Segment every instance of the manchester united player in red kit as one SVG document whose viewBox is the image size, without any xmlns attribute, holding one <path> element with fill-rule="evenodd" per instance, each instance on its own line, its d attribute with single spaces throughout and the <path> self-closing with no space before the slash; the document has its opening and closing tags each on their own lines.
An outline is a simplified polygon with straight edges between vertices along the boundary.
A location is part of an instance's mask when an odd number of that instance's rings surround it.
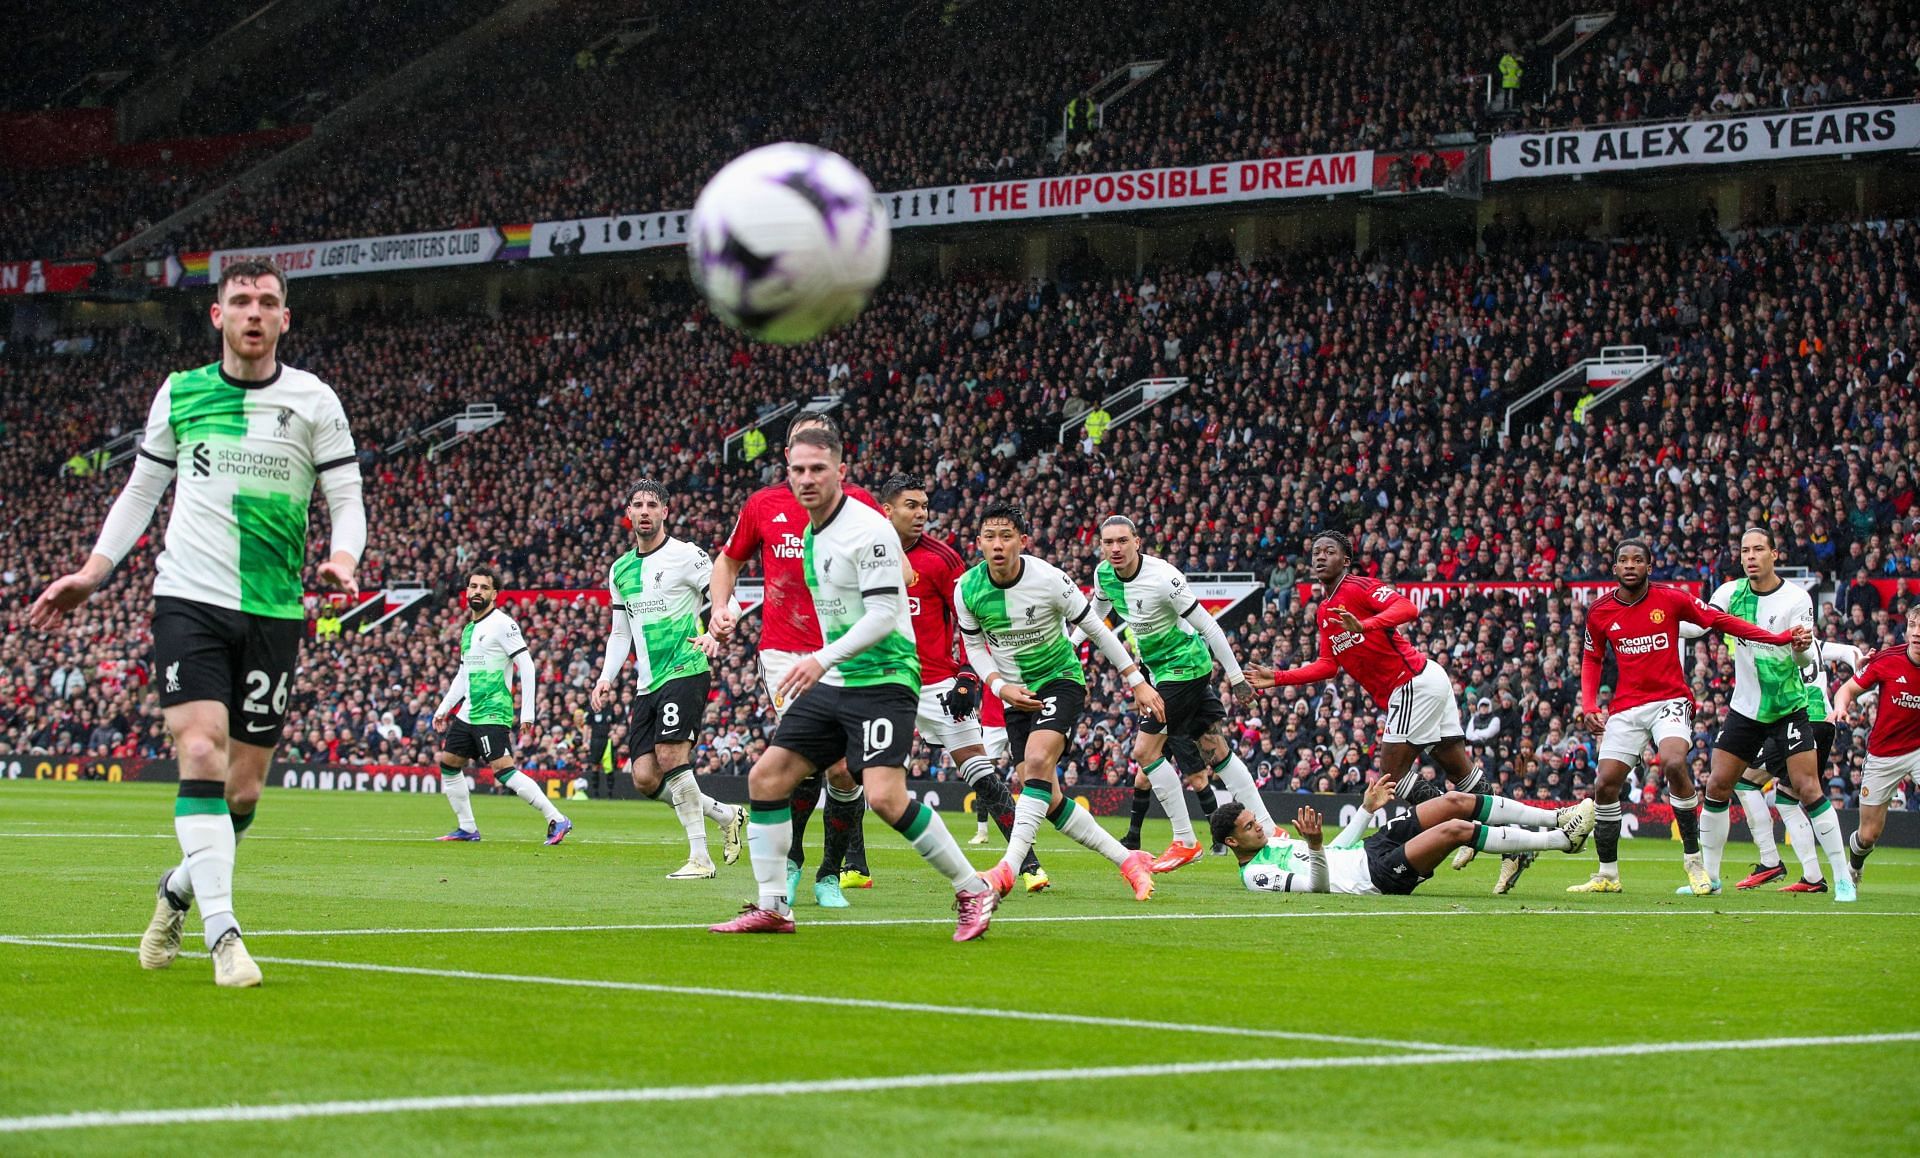
<svg viewBox="0 0 1920 1158">
<path fill-rule="evenodd" d="M 1245 671 L 1254 688 L 1303 685 L 1328 680 L 1343 670 L 1360 684 L 1386 714 L 1381 736 L 1380 776 L 1396 783 L 1398 796 L 1409 797 L 1418 779 L 1407 774 L 1423 748 L 1457 791 L 1478 792 L 1481 776 L 1468 753 L 1452 681 L 1438 664 L 1415 650 L 1397 628 L 1418 618 L 1417 608 L 1388 584 L 1350 573 L 1353 551 L 1346 535 L 1328 530 L 1313 538 L 1310 571 L 1321 587 L 1318 658 L 1308 665 L 1280 671 L 1252 666 Z"/>
<path fill-rule="evenodd" d="M 1011 835 L 1016 802 L 986 751 L 979 716 L 981 701 L 979 680 L 970 670 L 963 673 L 956 658 L 957 620 L 953 602 L 955 588 L 968 566 L 956 549 L 925 532 L 929 507 L 925 484 L 915 476 L 896 475 L 889 478 L 880 490 L 881 507 L 900 534 L 908 567 L 907 592 L 921 669 L 922 689 L 915 729 L 924 741 L 943 747 L 970 788 L 982 799 L 1004 835 Z M 1031 849 L 1020 870 L 1028 892 L 1042 891 L 1050 882 Z"/>
<path fill-rule="evenodd" d="M 725 611 L 744 565 L 758 554 L 764 585 L 758 658 L 762 681 L 779 718 L 790 706 L 777 689 L 796 662 L 821 648 L 823 641 L 802 568 L 802 536 L 810 517 L 785 482 L 760 489 L 747 499 L 728 542 L 714 560 L 709 593 L 716 611 L 711 623 L 716 638 L 729 639 L 735 618 Z M 847 908 L 842 886 L 867 887 L 871 884 L 862 829 L 866 806 L 861 787 L 839 762 L 824 773 L 828 799 L 828 836 L 813 891 L 821 907 Z M 802 780 L 793 798 L 788 880 L 790 897 L 796 895 L 804 862 L 803 835 L 822 791 L 821 773 Z M 793 419 L 787 438 L 809 427 L 837 430 L 827 416 L 808 413 Z M 848 496 L 878 510 L 879 504 L 860 486 L 845 483 L 842 464 L 842 487 Z"/>
<path fill-rule="evenodd" d="M 1905 644 L 1878 652 L 1836 694 L 1834 704 L 1837 721 L 1852 725 L 1856 700 L 1868 690 L 1879 689 L 1879 701 L 1867 745 L 1867 756 L 1862 772 L 1859 827 L 1849 841 L 1849 862 L 1856 885 L 1867 859 L 1883 830 L 1894 790 L 1903 779 L 1920 784 L 1920 603 L 1907 611 Z M 1853 899 L 1853 889 L 1847 889 L 1844 896 L 1836 886 L 1836 901 Z"/>
<path fill-rule="evenodd" d="M 1651 551 L 1644 540 L 1627 539 L 1615 548 L 1614 571 L 1619 588 L 1596 599 L 1587 612 L 1582 671 L 1582 721 L 1600 739 L 1594 797 L 1597 804 L 1595 838 L 1599 867 L 1589 882 L 1569 887 L 1568 892 L 1621 892 L 1617 860 L 1621 820 L 1620 791 L 1631 769 L 1651 743 L 1656 749 L 1683 844 L 1683 860 L 1694 893 L 1705 896 L 1714 888 L 1699 848 L 1699 799 L 1685 761 L 1692 741 L 1693 700 L 1680 663 L 1680 624 L 1690 623 L 1739 638 L 1777 645 L 1809 646 L 1812 633 L 1802 625 L 1789 632 L 1771 632 L 1715 608 L 1677 587 L 1650 582 Z M 1608 710 L 1596 706 L 1604 655 L 1611 648 L 1619 673 Z"/>
</svg>

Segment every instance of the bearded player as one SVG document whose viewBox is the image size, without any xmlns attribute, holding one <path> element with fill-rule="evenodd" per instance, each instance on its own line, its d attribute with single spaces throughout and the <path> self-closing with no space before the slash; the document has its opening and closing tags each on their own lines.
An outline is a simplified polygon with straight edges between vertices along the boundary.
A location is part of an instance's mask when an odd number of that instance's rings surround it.
<svg viewBox="0 0 1920 1158">
<path fill-rule="evenodd" d="M 780 720 L 792 704 L 779 690 L 786 676 L 801 659 L 819 650 L 824 643 L 803 569 L 803 534 L 809 518 L 787 481 L 758 490 L 745 503 L 732 534 L 714 563 L 709 585 L 714 609 L 709 625 L 716 639 L 729 640 L 739 615 L 731 608 L 736 584 L 744 565 L 758 555 L 764 584 L 758 659 L 762 683 Z M 788 895 L 797 896 L 805 858 L 802 839 L 826 781 L 829 837 L 845 836 L 844 863 L 824 850 L 814 886 L 815 900 L 824 907 L 846 907 L 842 886 L 870 887 L 862 826 L 866 809 L 863 789 L 840 762 L 808 775 L 796 788 L 791 804 L 793 830 L 789 852 Z M 835 424 L 823 414 L 802 414 L 789 425 L 788 446 L 805 430 L 824 430 L 839 438 Z M 838 462 L 839 482 L 848 498 L 878 510 L 879 505 L 865 489 L 845 482 L 846 465 Z M 837 839 L 831 852 L 840 852 Z"/>
</svg>

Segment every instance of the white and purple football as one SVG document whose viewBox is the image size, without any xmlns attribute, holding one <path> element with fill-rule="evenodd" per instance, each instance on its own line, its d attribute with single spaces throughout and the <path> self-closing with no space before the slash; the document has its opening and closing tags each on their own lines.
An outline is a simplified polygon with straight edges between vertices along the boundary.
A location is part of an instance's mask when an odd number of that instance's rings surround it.
<svg viewBox="0 0 1920 1158">
<path fill-rule="evenodd" d="M 754 149 L 726 164 L 707 184 L 696 201 L 689 225 L 688 255 L 692 277 L 719 316 L 730 325 L 759 340 L 785 344 L 803 343 L 856 318 L 887 271 L 890 255 L 890 225 L 869 180 L 843 156 L 809 144 L 781 143 Z"/>
</svg>

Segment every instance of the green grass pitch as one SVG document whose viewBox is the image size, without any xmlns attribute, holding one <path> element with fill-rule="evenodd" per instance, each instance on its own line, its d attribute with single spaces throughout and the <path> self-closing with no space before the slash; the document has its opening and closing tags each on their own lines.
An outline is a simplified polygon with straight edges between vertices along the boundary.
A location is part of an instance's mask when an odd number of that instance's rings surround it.
<svg viewBox="0 0 1920 1158">
<path fill-rule="evenodd" d="M 484 844 L 433 844 L 451 821 L 439 797 L 269 791 L 240 853 L 235 905 L 267 980 L 255 991 L 219 991 L 200 956 L 148 973 L 132 957 L 159 871 L 177 860 L 168 786 L 0 782 L 0 1154 L 636 1152 L 812 1154 L 1397 1153 L 1920 1153 L 1919 853 L 1886 849 L 1873 858 L 1857 906 L 1772 891 L 1683 899 L 1676 845 L 1625 841 L 1621 896 L 1567 896 L 1593 859 L 1545 854 L 1511 897 L 1490 896 L 1496 857 L 1440 875 L 1412 899 L 1254 895 L 1215 857 L 1163 878 L 1151 902 L 1135 903 L 1109 864 L 1042 830 L 1054 891 L 1010 898 L 984 942 L 953 945 L 948 889 L 876 818 L 866 828 L 878 884 L 839 914 L 800 904 L 796 937 L 722 938 L 704 932 L 754 890 L 745 859 L 710 882 L 666 882 L 685 850 L 671 810 L 653 804 L 576 802 L 574 836 L 546 849 L 539 818 L 514 798 L 476 799 Z M 1753 857 L 1750 846 L 1728 854 L 1729 884 Z M 128 1121 L 128 1111 L 208 1111 Z M 946 817 L 964 841 L 972 817 Z"/>
</svg>

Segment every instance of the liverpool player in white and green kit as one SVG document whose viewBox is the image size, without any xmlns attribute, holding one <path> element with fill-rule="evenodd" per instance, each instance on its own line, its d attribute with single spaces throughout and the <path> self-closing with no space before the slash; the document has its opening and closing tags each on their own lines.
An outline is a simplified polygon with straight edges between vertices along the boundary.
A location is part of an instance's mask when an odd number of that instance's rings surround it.
<svg viewBox="0 0 1920 1158">
<path fill-rule="evenodd" d="M 751 770 L 748 846 L 760 894 L 731 921 L 711 927 L 715 933 L 792 933 L 787 872 L 792 793 L 803 778 L 844 758 L 849 773 L 860 778 L 872 810 L 902 835 L 954 887 L 959 920 L 953 939 L 966 942 L 984 934 L 1000 897 L 974 870 L 942 821 L 907 793 L 905 767 L 912 742 L 920 692 L 920 669 L 908 603 L 900 537 L 886 516 L 847 496 L 842 488 L 845 468 L 841 438 L 828 428 L 810 427 L 790 436 L 787 478 L 809 521 L 802 541 L 803 571 L 825 645 L 797 661 L 779 682 L 777 693 L 791 702 L 768 749 Z"/>
<path fill-rule="evenodd" d="M 1246 766 L 1231 750 L 1224 733 L 1225 709 L 1214 687 L 1214 663 L 1218 661 L 1239 703 L 1251 705 L 1254 695 L 1222 629 L 1189 588 L 1185 576 L 1169 562 L 1142 553 L 1139 534 L 1131 518 L 1116 514 L 1103 522 L 1100 535 L 1103 560 L 1097 567 L 1092 601 L 1095 615 L 1102 620 L 1115 613 L 1129 624 L 1140 661 L 1165 703 L 1165 719 L 1141 718 L 1132 756 L 1173 825 L 1173 844 L 1152 864 L 1153 872 L 1169 872 L 1195 860 L 1202 852 L 1187 808 L 1182 778 L 1164 751 L 1170 736 L 1193 740 L 1211 770 L 1198 773 L 1196 789 L 1206 787 L 1210 774 L 1218 774 L 1234 798 L 1270 829 L 1273 822 Z"/>
<path fill-rule="evenodd" d="M 1716 737 L 1700 822 L 1700 841 L 1710 888 L 1703 894 L 1691 886 L 1682 891 L 1697 895 L 1717 895 L 1721 890 L 1721 863 L 1731 826 L 1730 807 L 1736 785 L 1770 741 L 1785 755 L 1787 776 L 1833 872 L 1835 901 L 1854 900 L 1842 829 L 1820 781 L 1816 740 L 1808 710 L 1807 669 L 1815 666 L 1816 645 L 1809 635 L 1806 647 L 1783 646 L 1740 640 L 1734 641 L 1735 684 L 1726 719 Z M 1709 600 L 1711 606 L 1770 630 L 1811 629 L 1815 618 L 1808 592 L 1775 573 L 1779 555 L 1771 530 L 1752 526 L 1741 535 L 1740 556 L 1747 577 L 1720 586 Z"/>
<path fill-rule="evenodd" d="M 220 362 L 169 376 L 153 403 L 135 464 L 84 567 L 50 584 L 30 611 L 29 624 L 44 630 L 90 597 L 140 538 L 170 482 L 175 496 L 157 569 L 152 628 L 157 691 L 180 767 L 175 827 L 185 860 L 161 879 L 152 920 L 138 954 L 146 968 L 165 968 L 178 954 L 186 910 L 197 901 L 219 986 L 257 986 L 262 975 L 244 947 L 232 897 L 236 841 L 251 822 L 269 762 L 285 722 L 305 616 L 303 572 L 307 549 L 309 508 L 316 482 L 325 495 L 331 527 L 331 556 L 316 569 L 317 583 L 357 596 L 355 573 L 367 536 L 355 446 L 339 398 L 325 381 L 278 362 L 277 342 L 290 323 L 284 275 L 269 262 L 228 263 L 222 270 L 210 318 L 223 337 Z"/>
<path fill-rule="evenodd" d="M 1112 861 L 1142 902 L 1153 894 L 1151 857 L 1127 849 L 1059 790 L 1056 769 L 1087 700 L 1087 686 L 1079 655 L 1067 633 L 1070 626 L 1084 633 L 1130 684 L 1138 709 L 1149 719 L 1165 719 L 1162 698 L 1069 575 L 1025 551 L 1030 542 L 1025 513 L 1017 506 L 1001 504 L 989 507 L 983 516 L 977 545 L 985 559 L 961 576 L 954 602 L 969 661 L 989 691 L 1003 699 L 1010 749 L 1018 759 L 1022 785 L 1006 855 L 985 877 L 1002 896 L 1010 891 L 1044 816 L 1063 834 Z"/>
<path fill-rule="evenodd" d="M 481 838 L 471 812 L 468 765 L 473 759 L 485 762 L 493 771 L 496 782 L 542 813 L 547 822 L 545 844 L 558 845 L 572 829 L 572 822 L 552 804 L 540 783 L 514 768 L 513 735 L 516 710 L 508 679 L 509 669 L 515 673 L 521 695 L 517 715 L 524 746 L 531 745 L 536 703 L 534 664 L 517 623 L 497 606 L 499 583 L 497 572 L 484 567 L 470 571 L 465 596 L 469 618 L 461 633 L 461 665 L 435 712 L 434 727 L 446 733 L 438 756 L 443 789 L 456 815 L 457 828 L 437 839 L 444 841 L 477 841 Z"/>
<path fill-rule="evenodd" d="M 635 788 L 650 799 L 661 799 L 663 791 L 687 833 L 690 859 L 668 879 L 707 879 L 716 875 L 706 836 L 706 820 L 712 819 L 724 830 L 724 860 L 730 865 L 738 859 L 746 810 L 717 802 L 701 793 L 691 765 L 692 746 L 703 720 L 711 684 L 710 659 L 721 645 L 701 627 L 701 611 L 707 600 L 712 561 L 703 549 L 666 534 L 667 496 L 661 484 L 645 479 L 632 489 L 625 512 L 635 544 L 609 569 L 611 624 L 603 665 L 590 702 L 598 712 L 614 697 L 622 667 L 631 651 L 639 687 L 630 709 L 627 737 L 628 770 Z"/>
</svg>

